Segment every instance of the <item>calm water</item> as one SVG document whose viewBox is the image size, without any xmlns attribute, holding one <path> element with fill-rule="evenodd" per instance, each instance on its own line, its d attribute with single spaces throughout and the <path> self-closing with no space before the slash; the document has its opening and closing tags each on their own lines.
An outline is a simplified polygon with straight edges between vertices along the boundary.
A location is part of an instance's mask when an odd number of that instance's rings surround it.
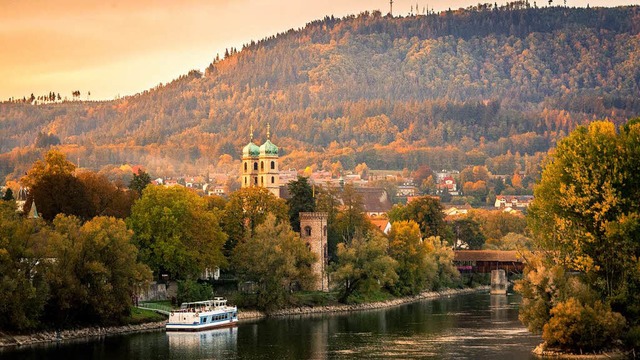
<svg viewBox="0 0 640 360">
<path fill-rule="evenodd" d="M 517 319 L 520 297 L 514 295 L 496 296 L 485 294 L 472 294 L 420 302 L 395 308 L 334 315 L 295 316 L 240 323 L 236 328 L 194 333 L 167 333 L 160 331 L 57 344 L 39 345 L 17 350 L 0 351 L 0 359 L 257 359 L 328 359 L 383 358 L 409 359 L 415 358 L 456 359 L 534 359 L 530 352 L 541 341 L 539 337 L 530 335 Z"/>
</svg>

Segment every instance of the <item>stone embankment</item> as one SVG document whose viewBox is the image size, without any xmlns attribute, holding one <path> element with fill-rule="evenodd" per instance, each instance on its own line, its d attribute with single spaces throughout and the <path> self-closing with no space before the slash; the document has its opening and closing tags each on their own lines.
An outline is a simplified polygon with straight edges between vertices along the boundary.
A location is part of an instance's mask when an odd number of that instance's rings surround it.
<svg viewBox="0 0 640 360">
<path fill-rule="evenodd" d="M 160 329 L 164 329 L 166 321 L 156 322 L 132 325 L 108 327 L 96 327 L 56 331 L 43 332 L 27 335 L 11 335 L 0 333 L 0 347 L 26 345 L 61 341 L 73 339 L 96 337 L 110 335 L 149 331 Z"/>
<path fill-rule="evenodd" d="M 483 287 L 460 289 L 449 289 L 437 292 L 423 292 L 417 295 L 370 303 L 347 305 L 317 306 L 318 307 L 302 307 L 288 308 L 275 311 L 268 314 L 258 311 L 239 311 L 239 320 L 247 320 L 261 318 L 268 316 L 281 316 L 309 314 L 328 313 L 346 312 L 368 310 L 387 308 L 423 300 L 485 291 L 489 290 L 488 285 Z"/>
</svg>

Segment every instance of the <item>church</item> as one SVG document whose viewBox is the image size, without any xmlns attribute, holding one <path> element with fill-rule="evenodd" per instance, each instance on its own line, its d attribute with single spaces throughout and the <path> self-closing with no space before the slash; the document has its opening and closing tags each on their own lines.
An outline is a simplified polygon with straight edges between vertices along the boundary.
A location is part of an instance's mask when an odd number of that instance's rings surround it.
<svg viewBox="0 0 640 360">
<path fill-rule="evenodd" d="M 278 165 L 279 151 L 278 147 L 270 141 L 270 125 L 267 125 L 267 139 L 264 144 L 258 147 L 253 141 L 253 128 L 251 128 L 250 141 L 243 149 L 242 154 L 242 188 L 255 186 L 264 187 L 277 197 L 280 197 L 280 192 L 279 169 Z"/>
<path fill-rule="evenodd" d="M 279 157 L 279 148 L 271 142 L 270 125 L 267 125 L 267 139 L 260 147 L 254 143 L 253 127 L 251 127 L 250 142 L 242 149 L 242 159 L 241 180 L 243 188 L 250 187 L 261 187 L 265 188 L 278 198 L 282 197 L 278 163 Z M 327 226 L 328 214 L 324 212 L 314 212 L 312 213 L 300 213 L 301 238 L 308 244 L 309 250 L 316 254 L 319 260 L 313 265 L 313 270 L 317 277 L 315 291 L 329 291 L 327 272 L 328 259 L 327 238 Z"/>
</svg>

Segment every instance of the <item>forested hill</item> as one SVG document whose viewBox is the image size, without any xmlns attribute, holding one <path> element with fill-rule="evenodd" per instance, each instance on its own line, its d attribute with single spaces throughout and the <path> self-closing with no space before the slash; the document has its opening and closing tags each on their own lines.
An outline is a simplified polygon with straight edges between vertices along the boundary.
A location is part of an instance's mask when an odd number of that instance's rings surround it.
<svg viewBox="0 0 640 360">
<path fill-rule="evenodd" d="M 22 102 L 4 103 L 0 106 L 0 176 L 18 177 L 42 151 L 35 144 L 39 132 L 56 134 L 71 159 L 82 158 L 82 165 L 97 169 L 107 164 L 140 163 L 156 174 L 192 172 L 214 163 L 225 153 L 238 158 L 240 148 L 247 143 L 251 123 L 258 129 L 258 142 L 264 141 L 266 123 L 272 125 L 272 140 L 283 149 L 285 168 L 339 161 L 347 169 L 365 161 L 370 168 L 415 168 L 424 162 L 435 169 L 487 164 L 491 172 L 504 174 L 533 166 L 556 140 L 581 123 L 604 117 L 619 122 L 640 113 L 640 7 L 597 8 L 531 7 L 521 1 L 497 9 L 489 5 L 435 14 L 403 17 L 382 16 L 378 11 L 339 19 L 329 17 L 246 46 L 215 60 L 203 73 L 194 70 L 168 84 L 122 99 L 103 102 L 71 102 L 37 105 Z"/>
</svg>

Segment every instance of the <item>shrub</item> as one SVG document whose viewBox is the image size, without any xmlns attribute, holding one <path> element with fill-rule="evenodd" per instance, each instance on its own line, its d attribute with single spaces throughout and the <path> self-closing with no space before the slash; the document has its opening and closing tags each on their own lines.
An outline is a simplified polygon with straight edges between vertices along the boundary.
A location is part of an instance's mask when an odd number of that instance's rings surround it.
<svg viewBox="0 0 640 360">
<path fill-rule="evenodd" d="M 612 311 L 608 306 L 597 300 L 592 306 L 588 304 L 583 305 L 575 298 L 571 297 L 567 301 L 558 303 L 550 312 L 551 317 L 543 328 L 543 338 L 549 346 L 564 349 L 579 349 L 585 351 L 601 350 L 606 348 L 619 340 L 625 325 L 625 319 L 621 314 Z"/>
</svg>

